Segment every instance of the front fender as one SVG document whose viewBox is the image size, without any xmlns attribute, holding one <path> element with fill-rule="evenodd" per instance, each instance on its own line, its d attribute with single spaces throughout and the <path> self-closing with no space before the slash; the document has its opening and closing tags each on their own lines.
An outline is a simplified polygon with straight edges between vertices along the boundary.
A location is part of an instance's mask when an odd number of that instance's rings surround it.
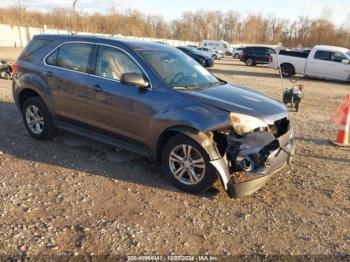
<svg viewBox="0 0 350 262">
<path fill-rule="evenodd" d="M 216 160 L 220 158 L 221 158 L 221 156 L 218 150 L 215 145 L 215 142 L 213 138 L 214 136 L 212 132 L 204 132 L 196 131 L 196 130 L 185 127 L 174 127 L 167 130 L 169 131 L 173 131 L 177 133 L 180 133 L 184 135 L 189 137 L 195 141 L 208 153 L 210 160 Z"/>
<path fill-rule="evenodd" d="M 152 155 L 156 157 L 157 155 L 159 139 L 166 131 L 176 131 L 188 135 L 192 133 L 201 133 L 205 134 L 217 130 L 222 130 L 230 127 L 228 116 L 228 112 L 205 105 L 190 105 L 185 105 L 168 107 L 164 110 L 159 112 L 153 117 L 147 137 L 145 141 L 153 152 Z M 203 142 L 195 140 L 201 144 Z"/>
<path fill-rule="evenodd" d="M 189 105 L 173 107 L 169 108 L 165 111 L 161 112 L 154 116 L 154 121 L 158 124 L 166 129 L 173 126 L 186 126 L 191 127 L 199 131 L 204 132 L 212 131 L 229 127 L 228 112 L 217 108 L 202 104 Z"/>
</svg>

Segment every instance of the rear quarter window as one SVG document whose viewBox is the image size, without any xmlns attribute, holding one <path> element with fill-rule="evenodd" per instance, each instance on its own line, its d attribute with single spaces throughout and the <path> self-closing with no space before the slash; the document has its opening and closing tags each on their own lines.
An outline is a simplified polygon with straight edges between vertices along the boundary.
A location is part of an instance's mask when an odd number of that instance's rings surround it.
<svg viewBox="0 0 350 262">
<path fill-rule="evenodd" d="M 30 41 L 26 47 L 25 47 L 20 56 L 20 59 L 25 60 L 31 60 L 32 56 L 39 50 L 47 45 L 52 42 L 50 40 L 38 39 L 34 39 Z"/>
</svg>

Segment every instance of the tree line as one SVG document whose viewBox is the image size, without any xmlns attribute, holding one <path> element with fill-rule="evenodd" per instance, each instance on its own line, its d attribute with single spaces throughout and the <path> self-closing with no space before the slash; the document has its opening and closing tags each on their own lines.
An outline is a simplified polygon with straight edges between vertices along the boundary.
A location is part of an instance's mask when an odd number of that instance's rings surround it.
<svg viewBox="0 0 350 262">
<path fill-rule="evenodd" d="M 130 10 L 123 12 L 119 12 L 112 8 L 107 14 L 76 12 L 69 8 L 58 8 L 45 12 L 28 10 L 19 0 L 16 5 L 5 8 L 0 8 L 0 23 L 25 26 L 41 27 L 45 25 L 49 28 L 65 29 L 73 32 L 76 20 L 76 31 L 112 34 L 119 34 L 131 36 L 174 39 L 180 40 L 199 41 L 204 39 L 225 40 L 231 43 L 249 43 L 276 44 L 281 42 L 284 46 L 295 47 L 300 46 L 311 47 L 317 44 L 325 44 L 341 46 L 350 48 L 350 13 L 343 25 L 336 25 L 329 20 L 331 12 L 326 12 L 316 19 L 301 15 L 298 19 L 292 21 L 271 15 L 251 14 L 243 15 L 234 11 L 223 12 L 219 11 L 207 11 L 185 12 L 178 18 L 168 22 L 161 15 L 146 15 L 137 10 Z"/>
</svg>

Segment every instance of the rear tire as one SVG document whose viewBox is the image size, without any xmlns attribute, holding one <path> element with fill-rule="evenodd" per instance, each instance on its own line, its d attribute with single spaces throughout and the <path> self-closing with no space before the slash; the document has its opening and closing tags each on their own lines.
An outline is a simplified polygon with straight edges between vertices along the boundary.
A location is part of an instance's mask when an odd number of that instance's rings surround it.
<svg viewBox="0 0 350 262">
<path fill-rule="evenodd" d="M 281 72 L 283 77 L 289 77 L 294 75 L 295 73 L 295 69 L 293 65 L 289 64 L 282 64 L 281 67 Z"/>
<path fill-rule="evenodd" d="M 218 177 L 215 168 L 210 163 L 210 158 L 204 149 L 195 141 L 184 135 L 180 134 L 171 138 L 164 147 L 162 155 L 162 166 L 165 174 L 175 186 L 181 190 L 192 193 L 200 193 L 210 189 L 216 181 Z"/>
<path fill-rule="evenodd" d="M 201 59 L 200 57 L 199 62 L 203 67 L 206 67 L 206 60 L 202 58 Z"/>
<path fill-rule="evenodd" d="M 48 110 L 46 105 L 40 97 L 32 97 L 27 99 L 24 103 L 22 107 L 22 115 L 25 126 L 28 132 L 34 139 L 41 140 L 49 140 L 54 137 L 55 133 L 56 133 L 56 129 L 53 123 L 52 118 Z"/>
<path fill-rule="evenodd" d="M 217 60 L 217 56 L 215 55 L 216 54 L 212 55 L 212 58 L 215 60 Z"/>
<path fill-rule="evenodd" d="M 248 66 L 254 66 L 255 64 L 255 62 L 253 58 L 248 58 L 245 60 L 245 64 Z"/>
</svg>

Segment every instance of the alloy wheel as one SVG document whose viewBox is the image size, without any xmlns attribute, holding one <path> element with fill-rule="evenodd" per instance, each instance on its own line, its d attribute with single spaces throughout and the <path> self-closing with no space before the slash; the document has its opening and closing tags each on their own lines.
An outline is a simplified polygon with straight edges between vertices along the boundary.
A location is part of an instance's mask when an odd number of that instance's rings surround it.
<svg viewBox="0 0 350 262">
<path fill-rule="evenodd" d="M 30 105 L 26 110 L 26 122 L 31 132 L 35 134 L 36 135 L 38 135 L 42 133 L 44 129 L 44 120 L 43 115 L 39 108 L 35 105 Z"/>
<path fill-rule="evenodd" d="M 251 58 L 249 58 L 246 60 L 246 64 L 249 66 L 253 65 L 254 62 L 253 61 Z"/>
<path fill-rule="evenodd" d="M 189 145 L 182 144 L 177 146 L 171 150 L 169 157 L 169 163 L 170 169 L 174 177 L 179 181 L 184 184 L 189 185 L 194 185 L 199 183 L 203 178 L 205 174 L 205 161 L 204 159 L 197 149 Z"/>
</svg>

